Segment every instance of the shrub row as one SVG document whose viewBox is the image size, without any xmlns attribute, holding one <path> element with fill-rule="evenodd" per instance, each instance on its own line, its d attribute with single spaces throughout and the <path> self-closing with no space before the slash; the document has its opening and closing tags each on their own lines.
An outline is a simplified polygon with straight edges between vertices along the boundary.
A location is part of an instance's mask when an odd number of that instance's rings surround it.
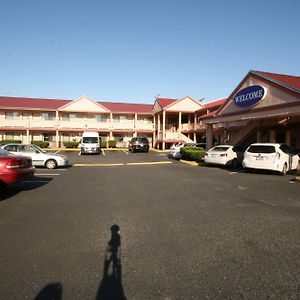
<svg viewBox="0 0 300 300">
<path fill-rule="evenodd" d="M 0 141 L 1 146 L 2 145 L 12 143 L 16 144 L 14 143 L 16 143 L 20 144 L 21 142 L 21 140 L 12 140 L 6 139 L 8 140 L 4 140 Z"/>
<path fill-rule="evenodd" d="M 42 148 L 47 148 L 49 146 L 49 142 L 41 141 L 33 141 L 30 143 L 38 146 Z M 12 143 L 15 144 L 19 144 L 23 142 L 20 140 L 13 140 L 8 139 L 0 141 L 0 144 L 8 144 Z"/>
<path fill-rule="evenodd" d="M 193 161 L 197 161 L 198 162 L 202 160 L 203 159 L 205 154 L 205 150 L 203 149 L 196 148 L 182 147 L 180 150 L 180 151 L 182 155 L 182 159 Z"/>
<path fill-rule="evenodd" d="M 32 141 L 31 143 L 40 147 L 41 148 L 48 148 L 49 146 L 49 142 L 43 141 Z"/>
<path fill-rule="evenodd" d="M 64 147 L 67 148 L 78 148 L 79 144 L 79 142 L 76 142 L 67 141 L 63 142 Z"/>
</svg>

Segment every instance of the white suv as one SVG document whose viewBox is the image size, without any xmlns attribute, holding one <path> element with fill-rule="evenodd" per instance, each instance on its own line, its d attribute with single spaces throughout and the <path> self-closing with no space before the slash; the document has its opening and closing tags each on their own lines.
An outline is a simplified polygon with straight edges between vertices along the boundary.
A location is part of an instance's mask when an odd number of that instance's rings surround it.
<svg viewBox="0 0 300 300">
<path fill-rule="evenodd" d="M 263 169 L 268 170 L 277 171 L 284 175 L 291 170 L 296 170 L 299 166 L 299 155 L 290 147 L 288 145 L 275 143 L 256 143 L 250 145 L 247 149 L 244 154 L 244 158 L 242 164 L 244 168 L 255 169 Z"/>
</svg>

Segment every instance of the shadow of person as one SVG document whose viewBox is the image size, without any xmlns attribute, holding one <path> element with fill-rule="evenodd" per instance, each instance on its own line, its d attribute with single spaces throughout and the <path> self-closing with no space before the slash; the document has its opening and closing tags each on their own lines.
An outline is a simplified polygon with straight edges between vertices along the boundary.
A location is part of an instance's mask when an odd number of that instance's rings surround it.
<svg viewBox="0 0 300 300">
<path fill-rule="evenodd" d="M 61 284 L 59 283 L 51 283 L 47 285 L 41 290 L 40 291 L 34 299 L 35 300 L 61 300 L 62 298 L 62 293 L 63 289 Z"/>
<path fill-rule="evenodd" d="M 120 230 L 119 225 L 115 224 L 110 227 L 111 233 L 111 238 L 108 243 L 105 253 L 103 268 L 103 276 L 102 280 L 98 289 L 96 300 L 126 300 L 123 289 L 122 282 L 122 277 L 121 254 L 121 241 Z"/>
</svg>

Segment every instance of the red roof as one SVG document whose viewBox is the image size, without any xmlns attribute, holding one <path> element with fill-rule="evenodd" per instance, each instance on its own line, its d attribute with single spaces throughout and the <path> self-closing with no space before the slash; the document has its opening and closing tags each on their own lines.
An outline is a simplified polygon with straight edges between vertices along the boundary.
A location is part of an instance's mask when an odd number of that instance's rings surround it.
<svg viewBox="0 0 300 300">
<path fill-rule="evenodd" d="M 178 99 L 162 98 L 156 98 L 156 100 L 162 108 L 166 107 L 175 102 L 179 100 Z"/>
<path fill-rule="evenodd" d="M 260 71 L 250 71 L 253 73 L 257 75 L 261 76 L 274 82 L 279 84 L 283 84 L 299 91 L 300 93 L 300 77 L 298 76 L 294 76 L 279 74 L 266 72 Z"/>
<path fill-rule="evenodd" d="M 153 106 L 152 104 L 143 104 L 123 103 L 103 102 L 97 102 L 112 112 L 127 113 L 139 113 L 152 114 Z"/>
<path fill-rule="evenodd" d="M 218 109 L 214 110 L 204 115 L 199 116 L 198 118 L 201 119 L 208 118 L 213 116 L 217 114 L 218 110 L 216 110 Z"/>
<path fill-rule="evenodd" d="M 0 107 L 11 107 L 20 108 L 51 109 L 58 109 L 58 108 L 71 102 L 71 100 L 46 99 L 35 98 L 13 97 L 6 97 L 0 96 Z"/>
<path fill-rule="evenodd" d="M 56 110 L 65 105 L 72 102 L 73 100 L 46 99 L 36 98 L 12 97 L 8 97 L 0 96 L 0 107 L 6 107 L 30 109 L 47 109 Z M 139 113 L 152 114 L 153 105 L 149 104 L 141 104 L 123 103 L 99 102 L 97 102 L 113 112 L 134 113 Z"/>
<path fill-rule="evenodd" d="M 197 112 L 201 112 L 206 110 L 208 109 L 212 109 L 212 108 L 216 110 L 218 108 L 227 100 L 226 98 L 224 99 L 217 100 L 203 105 L 205 106 L 197 111 Z"/>
</svg>

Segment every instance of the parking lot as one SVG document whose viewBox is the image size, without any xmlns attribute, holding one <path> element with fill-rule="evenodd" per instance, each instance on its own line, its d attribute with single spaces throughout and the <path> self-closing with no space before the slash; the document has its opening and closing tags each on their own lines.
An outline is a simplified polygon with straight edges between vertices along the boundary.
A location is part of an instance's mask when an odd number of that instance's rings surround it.
<svg viewBox="0 0 300 300">
<path fill-rule="evenodd" d="M 168 158 L 166 153 L 154 152 L 133 154 L 127 151 L 105 151 L 100 156 L 81 155 L 77 152 L 59 152 L 68 156 L 71 167 L 51 170 L 41 168 L 37 169 L 35 176 L 29 181 L 10 186 L 0 194 L 0 225 L 1 245 L 0 249 L 1 279 L 0 299 L 49 299 L 44 295 L 51 295 L 53 299 L 253 299 L 300 299 L 300 183 L 293 181 L 295 174 L 280 176 L 269 172 L 249 173 L 239 170 L 203 166 L 193 167 Z M 119 225 L 121 238 L 120 255 L 122 266 L 114 276 L 105 272 L 105 260 L 107 244 L 111 238 L 111 227 L 114 223 Z"/>
</svg>

